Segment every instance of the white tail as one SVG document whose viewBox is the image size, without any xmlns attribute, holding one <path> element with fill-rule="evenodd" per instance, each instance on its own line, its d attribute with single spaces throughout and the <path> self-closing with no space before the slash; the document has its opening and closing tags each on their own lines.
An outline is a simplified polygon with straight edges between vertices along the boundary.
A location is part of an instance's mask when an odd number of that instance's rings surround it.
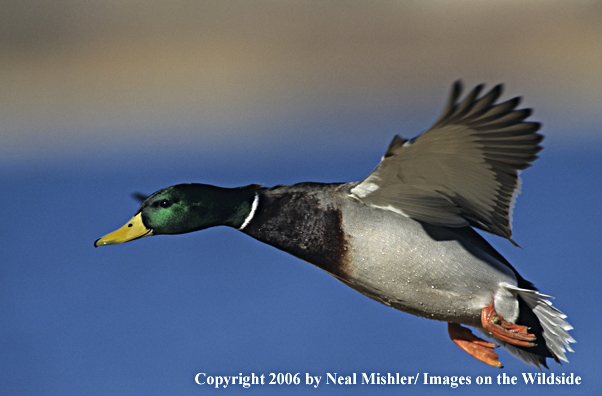
<svg viewBox="0 0 602 396">
<path fill-rule="evenodd" d="M 574 328 L 565 320 L 567 316 L 552 305 L 551 300 L 553 297 L 545 295 L 533 290 L 519 288 L 508 284 L 503 284 L 506 289 L 521 297 L 522 299 L 536 315 L 543 329 L 543 336 L 546 342 L 547 347 L 554 357 L 555 357 L 568 363 L 565 353 L 567 351 L 574 352 L 569 343 L 576 343 L 575 339 L 567 333 Z M 540 356 L 515 347 L 496 338 L 492 338 L 489 334 L 483 334 L 506 349 L 512 354 L 526 363 L 537 367 L 541 369 L 541 364 L 545 364 L 545 359 Z"/>
</svg>

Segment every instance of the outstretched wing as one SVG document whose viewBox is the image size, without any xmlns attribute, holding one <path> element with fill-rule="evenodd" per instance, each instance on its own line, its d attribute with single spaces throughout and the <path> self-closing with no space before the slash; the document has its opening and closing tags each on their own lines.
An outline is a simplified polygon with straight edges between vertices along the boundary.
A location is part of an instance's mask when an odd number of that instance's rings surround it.
<svg viewBox="0 0 602 396">
<path fill-rule="evenodd" d="M 516 109 L 520 101 L 519 97 L 495 105 L 502 92 L 502 85 L 498 85 L 481 97 L 482 84 L 474 88 L 462 101 L 458 102 L 462 89 L 461 82 L 457 81 L 453 86 L 449 101 L 442 115 L 428 131 L 414 139 L 408 140 L 395 136 L 380 163 L 371 174 L 351 190 L 351 195 L 369 205 L 387 209 L 430 224 L 453 227 L 458 227 L 470 225 L 512 240 L 511 225 L 514 200 L 520 191 L 519 171 L 529 167 L 542 148 L 539 144 L 544 137 L 536 133 L 540 127 L 540 123 L 523 121 L 532 114 L 530 109 Z"/>
</svg>

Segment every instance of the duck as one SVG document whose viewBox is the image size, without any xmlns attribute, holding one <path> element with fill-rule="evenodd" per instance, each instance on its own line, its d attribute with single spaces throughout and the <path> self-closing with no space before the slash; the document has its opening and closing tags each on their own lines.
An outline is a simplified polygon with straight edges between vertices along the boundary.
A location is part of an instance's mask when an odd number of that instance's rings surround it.
<svg viewBox="0 0 602 396">
<path fill-rule="evenodd" d="M 156 235 L 184 234 L 217 226 L 228 226 L 318 267 L 353 289 L 378 302 L 416 316 L 446 322 L 451 340 L 469 355 L 490 366 L 502 368 L 496 349 L 499 345 L 529 365 L 548 368 L 546 358 L 568 362 L 566 353 L 576 341 L 568 332 L 574 328 L 565 320 L 567 316 L 552 305 L 550 296 L 541 293 L 474 229 L 481 230 L 506 239 L 518 246 L 512 238 L 512 210 L 521 185 L 519 172 L 531 166 L 541 148 L 540 122 L 528 121 L 533 109 L 518 109 L 521 96 L 498 103 L 503 90 L 502 83 L 481 95 L 485 84 L 477 85 L 462 99 L 462 81 L 456 81 L 442 114 L 428 130 L 414 138 L 394 137 L 375 169 L 361 181 L 344 183 L 324 183 L 308 182 L 270 187 L 254 184 L 233 188 L 194 183 L 180 184 L 161 189 L 144 199 L 136 214 L 122 227 L 94 241 L 94 247 L 117 244 Z M 469 327 L 474 328 L 481 337 L 474 334 Z"/>
</svg>

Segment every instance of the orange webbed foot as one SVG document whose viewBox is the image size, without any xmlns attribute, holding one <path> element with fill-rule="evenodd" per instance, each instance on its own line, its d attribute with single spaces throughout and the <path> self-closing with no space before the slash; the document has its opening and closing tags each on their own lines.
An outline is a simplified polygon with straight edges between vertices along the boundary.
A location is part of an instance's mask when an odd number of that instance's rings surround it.
<svg viewBox="0 0 602 396">
<path fill-rule="evenodd" d="M 498 355 L 493 349 L 498 346 L 475 336 L 469 329 L 455 323 L 448 323 L 448 330 L 451 340 L 463 350 L 480 361 L 494 367 L 504 368 L 498 359 Z"/>
<path fill-rule="evenodd" d="M 493 301 L 490 305 L 482 309 L 481 314 L 481 321 L 484 329 L 488 331 L 493 335 L 503 341 L 513 345 L 528 347 L 532 347 L 536 345 L 534 342 L 536 339 L 535 335 L 528 333 L 529 328 L 525 326 L 519 325 L 505 320 L 502 315 L 499 314 L 495 311 Z"/>
</svg>

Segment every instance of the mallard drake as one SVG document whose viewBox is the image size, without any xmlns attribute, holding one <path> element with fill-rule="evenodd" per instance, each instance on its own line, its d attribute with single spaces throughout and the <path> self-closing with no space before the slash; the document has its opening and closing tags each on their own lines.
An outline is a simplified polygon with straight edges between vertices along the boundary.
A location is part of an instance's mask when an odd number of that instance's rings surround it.
<svg viewBox="0 0 602 396">
<path fill-rule="evenodd" d="M 530 166 L 541 149 L 540 123 L 524 121 L 531 115 L 531 109 L 518 109 L 519 97 L 497 104 L 503 85 L 498 85 L 479 98 L 483 85 L 477 86 L 460 102 L 462 86 L 459 81 L 454 84 L 444 112 L 431 128 L 418 137 L 409 140 L 395 136 L 377 167 L 362 181 L 349 183 L 303 183 L 268 188 L 255 184 L 237 188 L 224 188 L 201 184 L 179 184 L 159 190 L 144 200 L 134 217 L 121 228 L 95 241 L 95 247 L 129 241 L 153 235 L 186 233 L 221 225 L 229 226 L 321 268 L 348 286 L 381 303 L 421 317 L 448 322 L 449 334 L 454 343 L 478 360 L 495 367 L 502 367 L 494 348 L 499 344 L 528 364 L 547 367 L 546 358 L 568 361 L 565 354 L 575 340 L 567 333 L 572 329 L 563 313 L 552 306 L 549 296 L 542 294 L 472 228 L 477 228 L 508 239 L 513 244 L 511 228 L 512 210 L 520 185 L 519 172 Z M 461 325 L 472 326 L 492 342 L 483 340 Z"/>
</svg>

